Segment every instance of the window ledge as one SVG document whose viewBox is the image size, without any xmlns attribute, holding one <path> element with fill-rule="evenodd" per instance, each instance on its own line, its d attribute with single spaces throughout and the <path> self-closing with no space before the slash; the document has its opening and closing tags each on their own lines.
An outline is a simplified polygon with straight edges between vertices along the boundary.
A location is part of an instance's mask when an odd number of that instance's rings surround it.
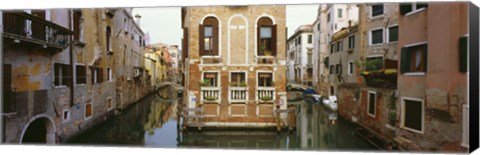
<svg viewBox="0 0 480 155">
<path fill-rule="evenodd" d="M 404 73 L 404 76 L 425 76 L 426 75 L 425 72 L 413 72 L 409 73 Z"/>
<path fill-rule="evenodd" d="M 382 43 L 370 44 L 368 45 L 371 46 L 379 46 L 383 45 L 383 41 Z"/>
<path fill-rule="evenodd" d="M 414 11 L 412 11 L 410 12 L 405 14 L 405 16 L 409 16 L 415 14 L 416 14 L 425 10 L 427 9 L 425 8 L 421 8 Z"/>
<path fill-rule="evenodd" d="M 221 58 L 221 56 L 219 55 L 215 56 L 201 56 L 202 59 L 207 58 Z"/>
<path fill-rule="evenodd" d="M 83 83 L 81 84 L 76 84 L 76 86 L 85 86 L 87 84 Z"/>
<path fill-rule="evenodd" d="M 54 86 L 54 88 L 67 88 L 67 86 L 65 85 L 61 85 L 57 86 Z"/>
<path fill-rule="evenodd" d="M 368 18 L 371 20 L 380 19 L 378 18 L 382 18 L 386 15 L 384 14 L 380 15 L 378 15 L 373 17 L 371 16 Z"/>
<path fill-rule="evenodd" d="M 402 129 L 416 133 L 421 134 L 423 134 L 423 131 L 419 131 L 414 129 L 411 129 L 407 127 L 404 126 L 400 128 L 402 128 Z"/>
</svg>

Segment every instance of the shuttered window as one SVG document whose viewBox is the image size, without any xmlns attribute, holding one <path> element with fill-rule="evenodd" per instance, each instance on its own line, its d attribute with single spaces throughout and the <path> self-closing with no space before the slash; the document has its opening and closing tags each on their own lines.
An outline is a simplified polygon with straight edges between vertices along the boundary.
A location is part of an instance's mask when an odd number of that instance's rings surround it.
<svg viewBox="0 0 480 155">
<path fill-rule="evenodd" d="M 218 46 L 219 42 L 219 37 L 218 32 L 219 27 L 218 23 L 219 23 L 217 19 L 213 17 L 209 17 L 204 20 L 203 24 L 199 25 L 199 46 L 200 56 L 216 56 L 219 54 L 219 50 Z"/>
<path fill-rule="evenodd" d="M 383 29 L 376 29 L 378 30 L 374 30 L 370 31 L 370 37 L 371 35 L 370 41 L 371 45 L 378 44 L 380 44 L 384 42 L 383 39 Z"/>
<path fill-rule="evenodd" d="M 374 117 L 375 117 L 376 109 L 375 111 L 376 105 L 376 93 L 374 92 L 370 92 L 369 90 L 368 95 L 368 114 Z"/>
<path fill-rule="evenodd" d="M 426 73 L 427 71 L 427 65 L 428 55 L 427 57 L 428 49 L 428 45 L 426 44 L 421 44 L 423 45 L 418 45 L 410 47 L 403 47 L 401 50 L 401 58 L 400 71 L 403 75 L 403 73 L 414 72 L 422 72 Z"/>
<path fill-rule="evenodd" d="M 113 51 L 111 49 L 111 32 L 112 34 L 111 29 L 108 25 L 106 28 L 106 51 L 111 51 L 109 52 Z"/>
<path fill-rule="evenodd" d="M 90 67 L 91 72 L 91 76 L 92 84 L 94 84 L 104 82 L 103 72 L 103 68 L 97 67 Z"/>
<path fill-rule="evenodd" d="M 389 27 L 388 30 L 388 42 L 394 42 L 398 41 L 398 26 L 392 26 L 394 27 Z"/>
<path fill-rule="evenodd" d="M 238 86 L 240 86 L 240 83 L 245 82 L 245 73 L 243 72 L 234 72 L 232 73 L 231 74 L 231 83 L 233 83 L 237 85 Z"/>
<path fill-rule="evenodd" d="M 420 132 L 424 131 L 423 130 L 423 115 L 424 111 L 423 106 L 424 106 L 422 101 L 404 99 L 402 108 L 403 106 L 402 123 L 403 121 L 402 127 L 415 131 Z"/>
<path fill-rule="evenodd" d="M 355 35 L 351 35 L 353 36 L 350 36 L 348 40 L 349 40 L 349 44 L 348 45 L 349 49 L 351 49 L 355 47 Z"/>
<path fill-rule="evenodd" d="M 428 7 L 428 3 L 401 3 L 399 7 L 400 7 L 400 14 L 402 15 L 406 15 L 406 14 L 423 8 L 427 8 Z"/>
<path fill-rule="evenodd" d="M 76 65 L 76 84 L 85 84 L 86 82 L 86 67 L 83 65 Z"/>
<path fill-rule="evenodd" d="M 79 39 L 80 41 L 80 27 L 81 13 L 82 15 L 81 10 L 74 10 L 73 13 L 73 24 L 74 40 L 78 41 Z"/>
<path fill-rule="evenodd" d="M 258 73 L 258 86 L 261 87 L 268 87 L 272 86 L 272 81 L 273 81 L 272 77 L 272 73 Z"/>
<path fill-rule="evenodd" d="M 257 55 L 261 56 L 270 55 L 275 56 L 277 52 L 277 46 L 276 48 L 277 38 L 277 26 L 273 24 L 272 20 L 267 17 L 263 17 L 258 20 L 257 31 Z"/>
<path fill-rule="evenodd" d="M 91 103 L 87 103 L 85 106 L 85 116 L 84 117 L 88 119 L 89 118 L 92 116 L 93 112 L 92 104 Z"/>
<path fill-rule="evenodd" d="M 384 8 L 383 4 L 375 4 L 377 5 L 372 5 L 371 8 L 371 17 L 374 17 L 379 16 L 384 14 Z"/>
<path fill-rule="evenodd" d="M 468 43 L 468 37 L 461 37 L 459 41 L 459 60 L 460 72 L 464 72 L 463 73 L 468 71 L 467 62 Z"/>
<path fill-rule="evenodd" d="M 54 65 L 54 77 L 55 75 L 54 81 L 54 85 L 57 86 L 71 86 L 71 77 L 72 77 L 71 73 L 72 69 L 70 66 L 71 65 L 56 63 Z"/>
</svg>

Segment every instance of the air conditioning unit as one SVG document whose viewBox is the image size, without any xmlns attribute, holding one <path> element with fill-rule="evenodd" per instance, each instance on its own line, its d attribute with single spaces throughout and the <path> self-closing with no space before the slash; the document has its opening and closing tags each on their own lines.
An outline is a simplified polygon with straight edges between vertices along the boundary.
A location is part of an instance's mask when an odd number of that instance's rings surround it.
<svg viewBox="0 0 480 155">
<path fill-rule="evenodd" d="M 136 67 L 133 71 L 133 76 L 135 77 L 139 77 L 140 75 L 140 70 L 137 68 Z"/>
</svg>

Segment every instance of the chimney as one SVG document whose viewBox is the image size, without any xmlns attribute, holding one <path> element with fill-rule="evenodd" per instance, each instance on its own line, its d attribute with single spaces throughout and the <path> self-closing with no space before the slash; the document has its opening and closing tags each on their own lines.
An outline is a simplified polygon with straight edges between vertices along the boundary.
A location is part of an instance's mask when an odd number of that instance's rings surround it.
<svg viewBox="0 0 480 155">
<path fill-rule="evenodd" d="M 135 16 L 137 25 L 140 27 L 140 23 L 141 15 L 137 14 Z"/>
</svg>

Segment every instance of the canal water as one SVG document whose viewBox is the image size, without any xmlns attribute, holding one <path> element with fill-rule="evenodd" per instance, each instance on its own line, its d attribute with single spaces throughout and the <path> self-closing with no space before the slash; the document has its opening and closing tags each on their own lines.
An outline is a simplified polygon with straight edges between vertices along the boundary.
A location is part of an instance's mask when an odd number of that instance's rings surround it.
<svg viewBox="0 0 480 155">
<path fill-rule="evenodd" d="M 314 103 L 310 100 L 303 100 L 289 103 L 297 105 L 297 129 L 291 133 L 285 132 L 279 134 L 275 131 L 189 131 L 181 132 L 177 127 L 176 105 L 183 100 L 166 101 L 161 99 L 154 94 L 145 98 L 138 103 L 123 111 L 121 115 L 107 121 L 84 133 L 76 138 L 66 143 L 70 145 L 117 146 L 136 146 L 170 148 L 217 148 L 250 149 L 287 150 L 361 150 L 366 151 L 375 149 L 372 145 L 354 134 L 354 129 L 353 125 L 325 108 L 319 103 Z"/>
</svg>

